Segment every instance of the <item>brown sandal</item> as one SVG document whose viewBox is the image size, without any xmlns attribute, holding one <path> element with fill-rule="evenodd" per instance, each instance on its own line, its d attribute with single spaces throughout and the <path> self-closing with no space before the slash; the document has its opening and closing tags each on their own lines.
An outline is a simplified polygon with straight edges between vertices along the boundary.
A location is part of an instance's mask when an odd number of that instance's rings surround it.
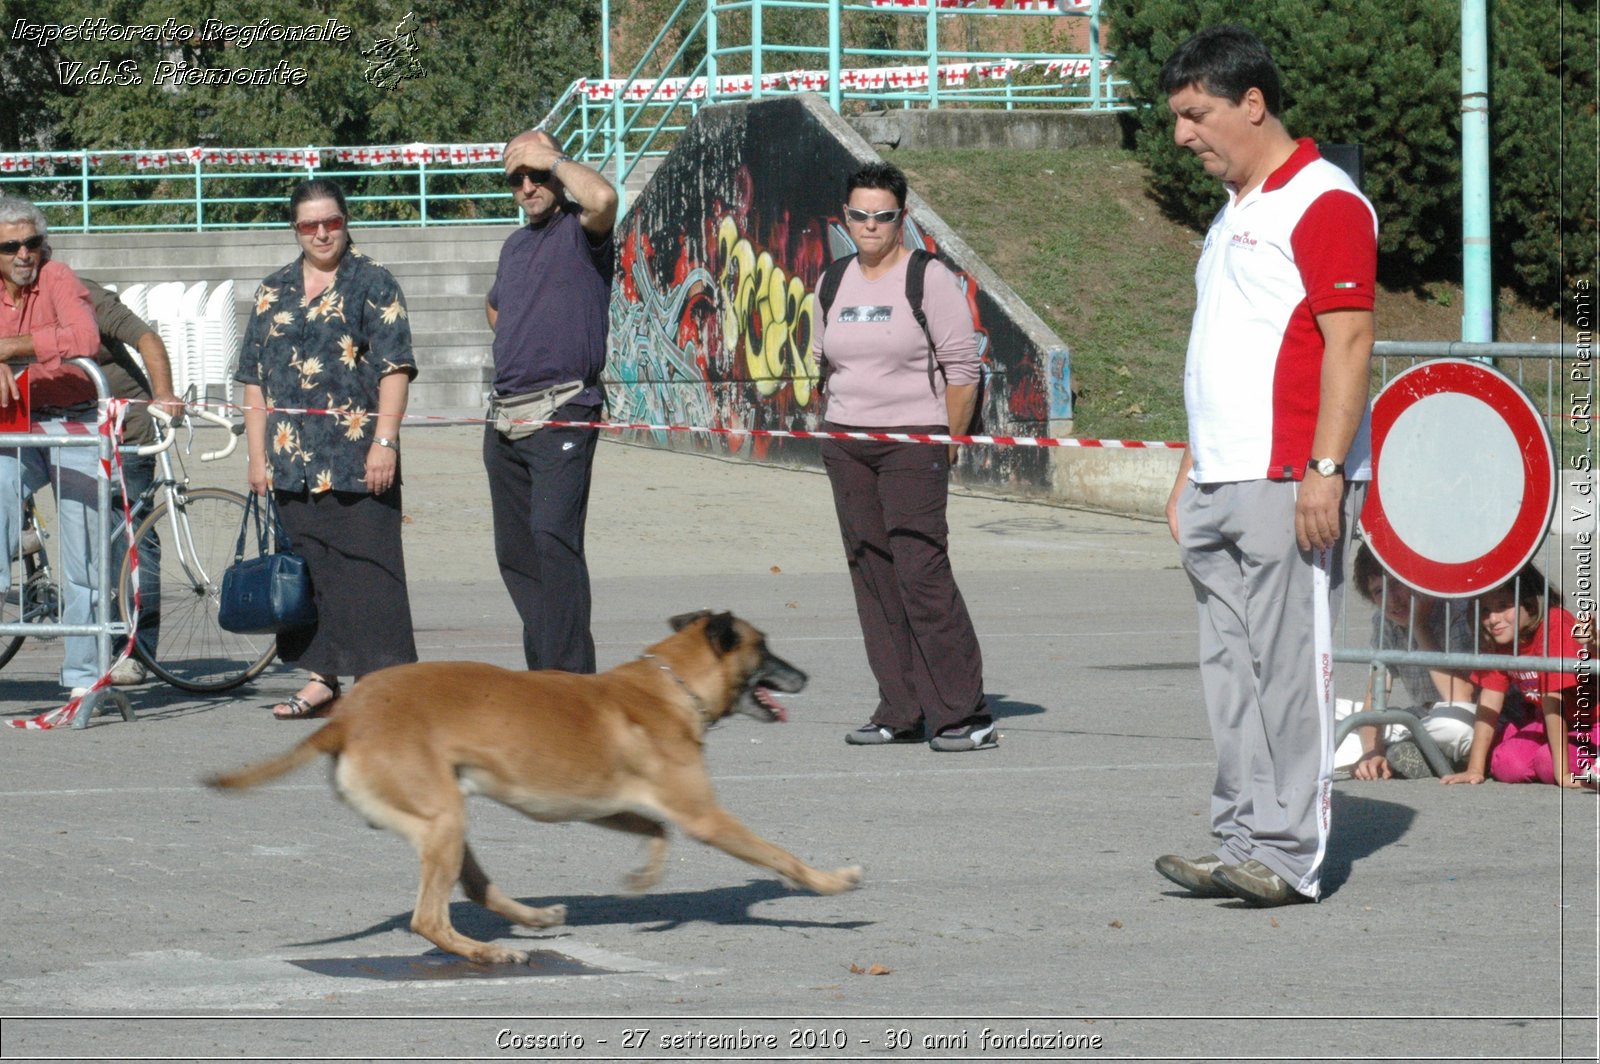
<svg viewBox="0 0 1600 1064">
<path fill-rule="evenodd" d="M 341 695 L 341 688 L 337 678 L 327 679 L 313 676 L 307 682 L 325 686 L 330 691 L 330 697 L 314 704 L 298 693 L 284 702 L 280 702 L 272 707 L 272 716 L 278 720 L 294 720 L 320 718 L 327 715 L 332 704 Z"/>
</svg>

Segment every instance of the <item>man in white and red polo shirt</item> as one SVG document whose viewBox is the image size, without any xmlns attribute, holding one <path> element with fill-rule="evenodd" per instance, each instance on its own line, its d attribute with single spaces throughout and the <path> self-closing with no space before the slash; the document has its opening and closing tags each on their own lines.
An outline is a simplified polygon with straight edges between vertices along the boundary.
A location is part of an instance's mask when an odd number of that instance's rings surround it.
<svg viewBox="0 0 1600 1064">
<path fill-rule="evenodd" d="M 1292 138 L 1278 117 L 1282 92 L 1276 66 L 1261 40 L 1239 25 L 1203 30 L 1178 48 L 1161 70 L 1160 86 L 1176 119 L 1175 140 L 1226 186 L 1228 200 L 1211 224 L 1196 273 L 1197 301 L 1184 376 L 1190 442 L 1166 510 L 1199 606 L 1201 678 L 1219 765 L 1212 795 L 1212 832 L 1221 840 L 1214 852 L 1194 859 L 1167 854 L 1155 863 L 1160 874 L 1201 896 L 1236 897 L 1258 906 L 1317 900 L 1329 826 L 1333 740 L 1330 595 L 1340 582 L 1342 556 L 1370 475 L 1367 417 L 1376 263 L 1376 218 L 1371 206 L 1341 169 L 1320 157 L 1314 142 Z"/>
</svg>

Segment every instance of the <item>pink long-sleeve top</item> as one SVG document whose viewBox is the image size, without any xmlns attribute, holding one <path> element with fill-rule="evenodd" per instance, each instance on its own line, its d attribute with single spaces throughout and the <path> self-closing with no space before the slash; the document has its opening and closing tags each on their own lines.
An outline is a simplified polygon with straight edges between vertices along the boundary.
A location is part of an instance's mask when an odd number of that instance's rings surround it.
<svg viewBox="0 0 1600 1064">
<path fill-rule="evenodd" d="M 829 371 L 825 409 L 827 420 L 843 426 L 881 428 L 948 424 L 944 385 L 976 384 L 982 373 L 970 307 L 956 277 L 940 261 L 929 262 L 925 275 L 923 307 L 936 348 L 936 360 L 945 373 L 935 373 L 932 389 L 929 382 L 927 340 L 915 319 L 905 295 L 906 273 L 911 256 L 905 255 L 889 272 L 875 280 L 865 278 L 857 261 L 848 265 L 824 325 L 820 305 L 814 312 L 813 352 L 820 364 L 825 356 Z"/>
<path fill-rule="evenodd" d="M 28 370 L 31 404 L 34 408 L 70 406 L 97 398 L 93 385 L 83 373 L 63 360 L 75 357 L 95 357 L 101 343 L 88 291 L 67 265 L 52 260 L 44 263 L 34 284 L 23 290 L 14 302 L 5 286 L 0 284 L 0 336 L 9 337 L 28 335 L 33 339 L 36 362 Z"/>
</svg>

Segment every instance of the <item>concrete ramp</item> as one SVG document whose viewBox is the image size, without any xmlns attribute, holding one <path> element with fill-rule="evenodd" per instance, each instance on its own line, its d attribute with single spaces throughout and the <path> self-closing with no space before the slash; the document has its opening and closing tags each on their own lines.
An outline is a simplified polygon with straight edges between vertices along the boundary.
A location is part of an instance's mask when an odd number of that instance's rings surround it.
<svg viewBox="0 0 1600 1064">
<path fill-rule="evenodd" d="M 827 262 L 852 250 L 842 219 L 843 184 L 850 171 L 880 156 L 842 119 L 815 95 L 799 95 L 703 108 L 618 228 L 619 270 L 613 291 L 607 388 L 613 419 L 710 427 L 724 434 L 640 433 L 661 446 L 811 465 L 820 463 L 815 442 L 751 437 L 747 430 L 816 429 L 822 420 L 810 350 L 814 287 Z M 963 276 L 989 375 L 985 416 L 990 433 L 1035 436 L 1065 430 L 1071 414 L 1067 347 L 912 190 L 908 234 L 953 261 Z M 1051 452 L 1038 448 L 965 448 L 960 465 L 961 479 L 1024 491 L 1051 490 Z"/>
</svg>

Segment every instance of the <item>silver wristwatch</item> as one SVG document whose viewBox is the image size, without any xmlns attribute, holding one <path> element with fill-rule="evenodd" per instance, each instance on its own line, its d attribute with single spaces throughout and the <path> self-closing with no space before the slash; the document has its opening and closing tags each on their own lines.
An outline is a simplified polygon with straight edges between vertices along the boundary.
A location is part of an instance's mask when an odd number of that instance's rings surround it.
<svg viewBox="0 0 1600 1064">
<path fill-rule="evenodd" d="M 398 451 L 398 441 L 387 437 L 378 436 L 374 438 L 374 443 L 379 446 Z"/>
</svg>

